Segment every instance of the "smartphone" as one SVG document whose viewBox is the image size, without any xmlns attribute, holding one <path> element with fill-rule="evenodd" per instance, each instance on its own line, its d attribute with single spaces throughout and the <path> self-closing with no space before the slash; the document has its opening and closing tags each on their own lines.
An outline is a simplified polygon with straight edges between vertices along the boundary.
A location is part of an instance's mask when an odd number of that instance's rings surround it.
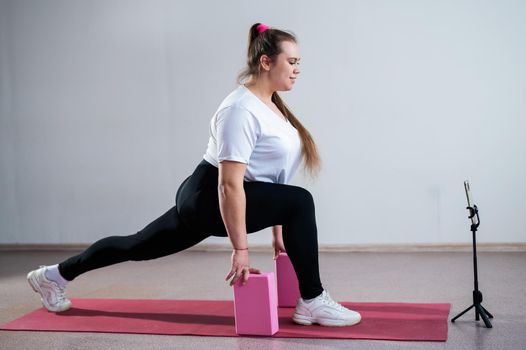
<svg viewBox="0 0 526 350">
<path fill-rule="evenodd" d="M 474 208 L 473 199 L 471 194 L 470 185 L 468 180 L 466 180 L 465 182 L 464 180 L 464 185 L 467 199 L 468 207 Z M 471 219 L 472 224 L 474 225 L 478 224 L 478 219 L 476 215 L 474 215 Z"/>
</svg>

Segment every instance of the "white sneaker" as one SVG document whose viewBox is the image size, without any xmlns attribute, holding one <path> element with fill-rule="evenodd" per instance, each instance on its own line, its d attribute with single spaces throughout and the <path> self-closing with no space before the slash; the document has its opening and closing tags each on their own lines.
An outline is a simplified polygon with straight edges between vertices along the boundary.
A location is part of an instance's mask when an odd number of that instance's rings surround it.
<svg viewBox="0 0 526 350">
<path fill-rule="evenodd" d="M 29 272 L 27 276 L 28 281 L 33 290 L 41 295 L 41 301 L 46 309 L 53 312 L 59 312 L 68 310 L 71 306 L 71 300 L 65 299 L 64 294 L 65 290 L 56 282 L 48 279 L 45 274 L 46 266 L 40 266 L 39 269 Z"/>
<path fill-rule="evenodd" d="M 317 323 L 323 326 L 348 326 L 356 324 L 360 322 L 361 316 L 359 313 L 346 308 L 333 300 L 330 296 L 328 292 L 324 290 L 321 295 L 318 296 L 308 303 L 300 297 L 297 302 L 295 313 L 292 318 L 295 323 L 306 325 L 312 325 L 313 323 Z"/>
</svg>

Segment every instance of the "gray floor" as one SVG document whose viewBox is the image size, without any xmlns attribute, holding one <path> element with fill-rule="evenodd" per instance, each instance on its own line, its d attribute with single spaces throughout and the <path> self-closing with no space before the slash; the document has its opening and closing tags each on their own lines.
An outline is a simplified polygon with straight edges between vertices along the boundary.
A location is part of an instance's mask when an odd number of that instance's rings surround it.
<svg viewBox="0 0 526 350">
<path fill-rule="evenodd" d="M 479 286 L 484 296 L 483 304 L 494 316 L 492 329 L 486 329 L 481 321 L 475 322 L 473 310 L 453 324 L 449 323 L 449 337 L 447 342 L 402 342 L 396 341 L 275 338 L 172 336 L 86 333 L 42 332 L 12 332 L 0 331 L 0 349 L 162 349 L 166 348 L 197 349 L 296 349 L 300 346 L 302 350 L 321 349 L 526 349 L 526 318 L 524 314 L 526 278 L 526 252 L 491 253 L 482 251 L 479 255 Z M 472 303 L 472 258 L 470 253 L 351 253 L 321 252 L 320 257 L 320 269 L 324 286 L 336 300 L 355 301 L 445 302 L 453 304 L 450 319 Z M 232 299 L 232 289 L 223 280 L 229 268 L 230 256 L 228 252 L 210 252 L 186 251 L 171 256 L 144 262 L 128 262 L 89 272 L 81 276 L 68 286 L 67 296 L 74 297 L 208 299 Z M 0 256 L 0 324 L 15 319 L 41 306 L 38 295 L 31 290 L 25 279 L 26 273 L 41 264 L 52 264 L 75 253 L 66 251 L 46 252 L 11 252 L 1 251 Z M 269 253 L 251 252 L 251 265 L 265 271 L 273 271 L 273 261 Z"/>
</svg>

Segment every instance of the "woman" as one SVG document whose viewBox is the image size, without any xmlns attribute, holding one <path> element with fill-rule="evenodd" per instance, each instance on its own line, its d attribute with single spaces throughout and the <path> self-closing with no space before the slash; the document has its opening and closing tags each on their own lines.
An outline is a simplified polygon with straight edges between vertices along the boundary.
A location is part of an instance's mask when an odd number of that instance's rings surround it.
<svg viewBox="0 0 526 350">
<path fill-rule="evenodd" d="M 256 23 L 250 28 L 247 65 L 237 78 L 239 86 L 225 98 L 211 120 L 208 146 L 203 158 L 194 171 L 180 186 L 176 195 L 176 205 L 136 234 L 128 236 L 111 236 L 97 241 L 81 253 L 53 266 L 43 266 L 29 273 L 27 277 L 32 288 L 41 295 L 43 304 L 51 312 L 61 312 L 70 308 L 71 302 L 64 296 L 66 284 L 84 272 L 121 262 L 154 259 L 184 250 L 211 236 L 229 237 L 233 247 L 230 270 L 225 278 L 232 285 L 239 280 L 244 284 L 251 273 L 261 273 L 258 269 L 250 267 L 247 240 L 247 234 L 272 226 L 274 257 L 286 249 L 299 281 L 300 295 L 293 318 L 294 322 L 305 325 L 316 323 L 327 326 L 340 326 L 356 324 L 361 320 L 360 314 L 345 308 L 333 300 L 323 288 L 319 275 L 317 233 L 313 196 L 305 189 L 287 184 L 303 159 L 311 174 L 319 168 L 320 161 L 313 138 L 282 101 L 277 92 L 291 90 L 300 71 L 298 66 L 300 59 L 297 42 L 293 34 Z"/>
</svg>

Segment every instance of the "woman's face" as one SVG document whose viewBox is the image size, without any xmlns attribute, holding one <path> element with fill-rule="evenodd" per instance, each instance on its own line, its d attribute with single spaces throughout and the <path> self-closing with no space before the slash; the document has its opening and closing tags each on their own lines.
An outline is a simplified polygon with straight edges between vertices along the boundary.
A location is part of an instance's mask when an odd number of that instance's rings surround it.
<svg viewBox="0 0 526 350">
<path fill-rule="evenodd" d="M 271 63 L 271 68 L 269 74 L 270 79 L 277 91 L 286 91 L 291 90 L 300 71 L 299 66 L 300 57 L 298 45 L 296 43 L 289 41 L 282 41 L 281 46 L 282 52 L 276 57 L 275 62 Z"/>
</svg>

